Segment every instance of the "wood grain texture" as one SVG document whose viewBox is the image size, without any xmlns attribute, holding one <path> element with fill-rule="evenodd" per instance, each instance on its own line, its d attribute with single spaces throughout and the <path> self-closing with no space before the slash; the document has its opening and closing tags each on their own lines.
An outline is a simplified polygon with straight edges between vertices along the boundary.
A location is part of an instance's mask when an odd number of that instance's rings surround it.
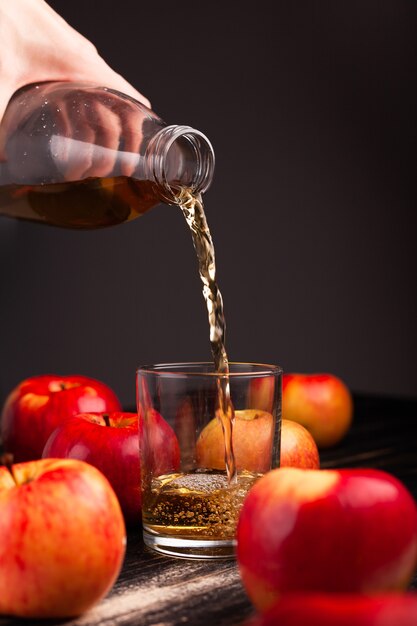
<svg viewBox="0 0 417 626">
<path fill-rule="evenodd" d="M 86 614 L 75 620 L 45 622 L 50 626 L 61 624 L 76 626 L 231 626 L 244 623 L 253 610 L 241 585 L 236 564 L 233 560 L 217 561 L 196 561 L 164 557 L 144 548 L 139 529 L 129 535 L 126 559 L 119 579 L 108 597 Z M 344 440 L 336 447 L 321 451 L 321 468 L 346 467 L 374 467 L 388 471 L 403 481 L 417 499 L 417 441 L 414 437 L 413 425 L 417 418 L 417 401 L 363 396 L 355 396 L 355 416 L 352 428 Z M 0 621 L 0 626 L 14 626 L 21 623 L 29 625 L 45 623 L 38 621 L 24 621 L 3 617 Z M 417 576 L 410 588 L 417 588 Z"/>
</svg>

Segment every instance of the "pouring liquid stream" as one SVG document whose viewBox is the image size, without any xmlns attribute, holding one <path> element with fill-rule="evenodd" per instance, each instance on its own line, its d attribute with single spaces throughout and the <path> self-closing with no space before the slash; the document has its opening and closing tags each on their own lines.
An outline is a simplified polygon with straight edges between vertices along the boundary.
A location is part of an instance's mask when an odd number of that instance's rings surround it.
<svg viewBox="0 0 417 626">
<path fill-rule="evenodd" d="M 203 286 L 203 294 L 207 307 L 210 332 L 210 340 L 215 370 L 219 375 L 217 379 L 217 399 L 218 409 L 217 414 L 220 420 L 224 436 L 226 472 L 229 484 L 237 481 L 237 474 L 232 439 L 234 416 L 234 409 L 230 394 L 229 365 L 225 345 L 225 332 L 226 328 L 222 296 L 216 281 L 216 269 L 214 245 L 205 215 L 201 194 L 194 194 L 188 189 L 182 188 L 178 196 L 178 202 L 192 234 L 193 243 L 197 256 L 199 273 Z"/>
</svg>

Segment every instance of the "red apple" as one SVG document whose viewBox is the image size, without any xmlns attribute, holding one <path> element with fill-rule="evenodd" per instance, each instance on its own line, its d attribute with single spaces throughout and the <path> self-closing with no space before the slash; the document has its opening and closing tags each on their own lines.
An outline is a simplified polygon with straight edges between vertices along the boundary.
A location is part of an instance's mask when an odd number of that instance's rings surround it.
<svg viewBox="0 0 417 626">
<path fill-rule="evenodd" d="M 405 594 L 383 594 L 376 596 L 364 596 L 357 594 L 286 594 L 269 610 L 265 614 L 256 616 L 245 623 L 245 626 L 300 626 L 304 625 L 313 626 L 417 626 L 417 595 L 413 593 Z"/>
<path fill-rule="evenodd" d="M 353 413 L 353 403 L 351 393 L 345 384 L 338 378 L 330 374 L 286 374 L 283 378 L 282 413 L 283 418 L 298 422 L 310 431 L 319 447 L 328 447 L 336 444 L 344 437 L 351 425 Z"/>
<path fill-rule="evenodd" d="M 273 416 L 265 411 L 248 409 L 235 411 L 235 418 L 232 437 L 235 459 L 238 471 L 244 469 L 255 472 L 264 473 L 271 469 L 271 453 L 273 438 Z M 307 469 L 318 469 L 320 465 L 318 449 L 312 436 L 305 428 L 295 422 L 287 420 L 282 420 L 280 466 L 288 466 L 301 467 Z M 225 469 L 224 439 L 220 421 L 216 416 L 206 426 L 201 432 L 196 445 L 196 458 L 198 466 L 210 469 Z"/>
<path fill-rule="evenodd" d="M 123 516 L 117 499 L 108 481 L 95 467 L 77 460 L 53 460 L 47 459 L 0 468 L 0 613 L 27 618 L 66 618 L 80 615 L 107 594 L 119 574 L 125 552 L 126 536 Z"/>
<path fill-rule="evenodd" d="M 175 432 L 158 411 L 154 409 L 147 409 L 146 414 L 147 429 L 144 428 L 144 421 L 145 417 L 139 413 L 139 449 L 141 457 L 146 455 L 146 458 L 140 458 L 149 473 L 153 476 L 159 476 L 163 474 L 177 472 L 180 466 L 180 447 Z"/>
<path fill-rule="evenodd" d="M 242 580 L 249 596 L 258 609 L 266 610 L 285 592 L 310 592 L 373 593 L 405 589 L 412 577 L 417 559 L 417 507 L 411 494 L 396 478 L 382 471 L 370 469 L 330 470 L 306 470 L 295 468 L 281 468 L 267 473 L 253 486 L 244 502 L 237 528 L 237 555 Z"/>
<path fill-rule="evenodd" d="M 245 469 L 249 471 L 263 473 L 271 469 L 271 460 L 274 432 L 274 419 L 271 413 L 258 410 L 247 409 L 235 411 L 235 419 L 233 425 L 232 441 L 237 470 Z M 198 466 L 209 469 L 225 469 L 225 461 L 224 438 L 220 420 L 215 416 L 205 427 L 199 435 L 196 446 L 196 458 Z"/>
<path fill-rule="evenodd" d="M 80 414 L 65 421 L 52 432 L 45 446 L 43 453 L 43 458 L 76 458 L 87 462 L 98 468 L 110 482 L 119 500 L 127 525 L 140 524 L 141 504 L 141 483 L 139 449 L 140 440 L 143 435 L 142 419 L 138 424 L 138 415 L 133 413 L 114 412 L 109 414 L 91 413 Z M 152 439 L 152 449 L 156 459 L 158 473 L 162 474 L 169 471 L 178 471 L 180 455 L 178 443 L 173 431 L 159 413 L 152 411 L 149 415 L 150 431 Z"/>
<path fill-rule="evenodd" d="M 61 377 L 53 375 L 43 375 L 29 378 L 20 383 L 8 396 L 2 412 L 0 432 L 5 450 L 13 455 L 15 462 L 33 460 L 41 458 L 43 449 L 50 434 L 56 427 L 66 419 L 78 413 L 91 412 L 108 412 L 121 410 L 120 403 L 115 394 L 107 385 L 94 379 L 83 376 L 74 375 Z"/>
<path fill-rule="evenodd" d="M 141 504 L 138 417 L 135 413 L 114 412 L 109 414 L 103 413 L 83 413 L 66 420 L 53 431 L 46 443 L 43 453 L 43 458 L 72 458 L 88 462 L 100 470 L 110 482 L 118 498 L 127 524 L 140 524 Z"/>
<path fill-rule="evenodd" d="M 307 469 L 319 469 L 320 465 L 319 451 L 315 442 L 312 436 L 308 430 L 296 422 L 283 419 L 281 430 L 281 443 L 280 466 L 285 467 L 289 466 Z"/>
</svg>

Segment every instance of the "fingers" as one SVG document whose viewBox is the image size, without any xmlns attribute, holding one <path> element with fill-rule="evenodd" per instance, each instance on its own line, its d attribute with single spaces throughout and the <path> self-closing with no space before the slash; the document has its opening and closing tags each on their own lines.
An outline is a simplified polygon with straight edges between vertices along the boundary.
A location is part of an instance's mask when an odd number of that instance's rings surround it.
<svg viewBox="0 0 417 626">
<path fill-rule="evenodd" d="M 105 106 L 99 102 L 95 102 L 90 109 L 89 113 L 90 123 L 92 123 L 95 130 L 94 149 L 92 163 L 89 169 L 86 173 L 86 176 L 103 177 L 110 176 L 115 168 L 117 159 L 121 133 L 121 126 L 119 117 Z"/>
<path fill-rule="evenodd" d="M 144 118 L 143 112 L 135 106 L 128 106 L 121 108 L 120 113 L 121 122 L 123 130 L 123 143 L 124 157 L 121 166 L 121 174 L 125 176 L 132 176 L 139 160 L 139 154 L 140 148 L 143 138 L 143 134 L 142 130 Z"/>
<path fill-rule="evenodd" d="M 113 175 L 115 171 L 119 174 L 126 176 L 132 176 L 138 164 L 140 147 L 143 139 L 142 129 L 144 120 L 147 116 L 143 109 L 127 100 L 123 100 L 108 91 L 105 97 L 101 102 L 92 96 L 86 109 L 90 125 L 95 131 L 94 145 L 92 164 L 86 175 L 103 177 Z"/>
<path fill-rule="evenodd" d="M 71 96 L 68 100 L 63 99 L 60 108 L 60 116 L 62 125 L 60 129 L 61 133 L 53 136 L 51 143 L 52 154 L 55 163 L 58 169 L 67 181 L 75 181 L 85 178 L 93 163 L 95 136 L 95 132 L 89 121 L 86 107 L 78 107 L 74 109 Z"/>
<path fill-rule="evenodd" d="M 58 169 L 66 180 L 70 181 L 93 177 L 109 177 L 118 173 L 131 177 L 137 166 L 139 158 L 138 153 L 140 146 L 143 114 L 137 106 L 130 102 L 121 100 L 109 91 L 102 101 L 98 100 L 95 90 L 83 92 L 81 99 L 72 91 L 59 103 L 59 120 L 56 124 L 56 132 L 50 142 L 52 156 Z M 74 109 L 74 97 L 77 104 Z"/>
<path fill-rule="evenodd" d="M 101 177 L 110 176 L 116 168 L 124 176 L 132 176 L 138 164 L 140 147 L 143 139 L 142 129 L 144 120 L 148 115 L 147 111 L 128 100 L 123 100 L 108 91 L 100 103 L 96 90 L 78 92 L 71 89 L 66 93 L 63 85 L 61 91 L 53 95 L 54 106 L 48 113 L 54 122 L 50 145 L 52 157 L 59 171 L 66 180 L 78 180 L 90 176 Z M 30 115 L 32 110 L 19 106 L 12 116 L 6 114 L 0 126 L 0 160 L 6 160 L 6 140 L 22 122 L 25 115 Z M 12 93 L 0 88 L 0 120 Z M 42 94 L 49 97 L 55 90 L 54 84 L 43 84 Z M 74 101 L 80 103 L 74 108 Z"/>
</svg>

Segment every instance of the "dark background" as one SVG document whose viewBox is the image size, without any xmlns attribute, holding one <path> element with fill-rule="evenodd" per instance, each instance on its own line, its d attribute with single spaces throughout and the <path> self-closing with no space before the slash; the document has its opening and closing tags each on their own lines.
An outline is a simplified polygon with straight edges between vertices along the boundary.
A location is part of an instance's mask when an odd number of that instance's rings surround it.
<svg viewBox="0 0 417 626">
<path fill-rule="evenodd" d="M 279 363 L 287 371 L 329 371 L 341 377 L 355 391 L 407 396 L 417 395 L 416 216 L 415 188 L 417 15 L 415 1 L 388 0 L 228 3 L 105 1 L 98 3 L 57 0 L 49 2 L 68 22 L 94 42 L 104 58 L 152 101 L 153 108 L 168 123 L 188 124 L 205 132 L 214 144 L 217 160 L 215 180 L 206 197 L 207 215 L 216 246 L 219 282 L 224 298 L 228 329 L 227 345 L 230 359 Z M 74 232 L 0 219 L 0 400 L 24 377 L 41 373 L 83 373 L 103 380 L 112 386 L 127 406 L 134 403 L 136 366 L 146 363 L 210 358 L 207 320 L 190 235 L 178 209 L 161 205 L 136 222 L 97 232 Z"/>
</svg>

